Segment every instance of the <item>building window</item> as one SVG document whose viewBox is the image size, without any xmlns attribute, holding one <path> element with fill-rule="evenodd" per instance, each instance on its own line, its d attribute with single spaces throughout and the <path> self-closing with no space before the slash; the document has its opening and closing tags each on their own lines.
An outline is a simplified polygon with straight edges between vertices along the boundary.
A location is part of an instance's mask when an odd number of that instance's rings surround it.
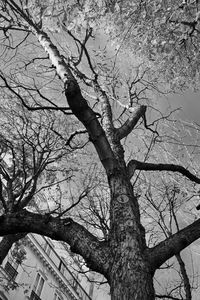
<svg viewBox="0 0 200 300">
<path fill-rule="evenodd" d="M 14 247 L 11 251 L 11 252 L 8 257 L 8 259 L 6 263 L 4 268 L 9 277 L 9 279 L 14 281 L 16 278 L 18 274 L 17 270 L 19 265 L 21 265 L 23 261 L 24 260 L 26 255 L 26 251 L 18 246 L 17 242 Z"/>
<path fill-rule="evenodd" d="M 9 257 L 7 262 L 6 263 L 4 268 L 6 272 L 9 277 L 9 279 L 14 280 L 15 280 L 18 274 L 17 269 L 19 265 L 19 261 L 11 256 L 12 257 Z"/>
<path fill-rule="evenodd" d="M 32 292 L 31 291 L 31 295 L 30 299 L 33 300 L 40 300 L 40 298 L 44 284 L 45 281 L 43 277 L 38 273 L 36 277 Z"/>
<path fill-rule="evenodd" d="M 18 272 L 16 270 L 11 264 L 10 262 L 6 262 L 6 264 L 4 268 L 6 272 L 9 277 L 9 279 L 15 280 L 17 276 Z"/>
<path fill-rule="evenodd" d="M 60 259 L 59 267 L 60 268 L 58 268 L 60 272 L 64 275 L 65 273 L 66 268 L 62 261 Z"/>
</svg>

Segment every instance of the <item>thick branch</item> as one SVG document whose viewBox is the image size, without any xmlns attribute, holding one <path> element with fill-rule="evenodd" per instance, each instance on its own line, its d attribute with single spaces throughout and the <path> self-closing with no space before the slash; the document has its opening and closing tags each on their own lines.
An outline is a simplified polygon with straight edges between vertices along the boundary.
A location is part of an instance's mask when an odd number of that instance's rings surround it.
<svg viewBox="0 0 200 300">
<path fill-rule="evenodd" d="M 152 271 L 154 271 L 162 265 L 165 261 L 169 259 L 173 256 L 178 254 L 184 249 L 199 238 L 200 238 L 200 219 L 176 233 L 171 236 L 154 247 L 150 249 L 147 250 L 147 254 L 149 257 L 149 262 L 152 268 Z"/>
<path fill-rule="evenodd" d="M 130 178 L 132 177 L 135 171 L 135 170 L 152 171 L 165 171 L 178 172 L 186 177 L 192 181 L 197 183 L 200 184 L 200 178 L 199 178 L 191 173 L 191 172 L 182 166 L 173 164 L 167 164 L 157 163 L 159 164 L 143 162 L 135 160 L 131 160 L 127 165 L 128 171 Z"/>
<path fill-rule="evenodd" d="M 70 108 L 76 117 L 80 120 L 87 130 L 91 140 L 96 148 L 97 152 L 102 163 L 108 173 L 114 168 L 115 162 L 114 156 L 111 148 L 104 131 L 102 127 L 99 122 L 95 112 L 90 108 L 87 102 L 83 97 L 79 86 L 75 78 L 72 73 L 67 61 L 60 53 L 55 45 L 51 41 L 47 34 L 38 28 L 34 25 L 24 16 L 24 19 L 28 22 L 31 27 L 33 32 L 37 38 L 40 44 L 48 55 L 50 60 L 52 64 L 55 68 L 58 75 L 64 83 L 65 90 L 65 94 Z M 19 11 L 20 14 L 23 18 L 23 12 Z"/>
<path fill-rule="evenodd" d="M 117 129 L 117 134 L 120 140 L 126 137 L 134 128 L 141 117 L 145 115 L 146 110 L 146 106 L 142 105 L 137 107 L 136 107 L 132 113 L 132 115 L 121 127 Z"/>
<path fill-rule="evenodd" d="M 109 280 L 108 275 L 109 261 L 108 259 L 109 255 L 109 251 L 106 246 L 105 242 L 101 242 L 81 225 L 75 222 L 70 218 L 61 219 L 50 216 L 49 214 L 43 215 L 30 212 L 24 209 L 19 212 L 4 215 L 0 216 L 0 236 L 11 234 L 27 232 L 37 233 L 38 234 L 47 236 L 55 240 L 63 241 L 69 244 L 73 252 L 81 255 L 85 260 L 89 268 L 93 270 L 102 274 Z"/>
</svg>

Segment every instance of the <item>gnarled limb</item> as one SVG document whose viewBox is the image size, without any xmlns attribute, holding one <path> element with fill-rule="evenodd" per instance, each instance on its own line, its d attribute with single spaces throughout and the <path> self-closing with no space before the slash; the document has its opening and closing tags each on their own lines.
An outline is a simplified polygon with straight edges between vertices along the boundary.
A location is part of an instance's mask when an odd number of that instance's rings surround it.
<svg viewBox="0 0 200 300">
<path fill-rule="evenodd" d="M 191 172 L 182 166 L 173 164 L 151 163 L 143 162 L 135 160 L 131 160 L 128 164 L 127 167 L 130 178 L 132 177 L 135 171 L 135 170 L 152 171 L 165 171 L 178 172 L 192 181 L 197 183 L 200 184 L 200 178 L 191 173 Z"/>
<path fill-rule="evenodd" d="M 75 222 L 70 218 L 61 219 L 53 217 L 48 214 L 44 215 L 33 213 L 24 209 L 19 212 L 7 214 L 0 216 L 0 236 L 11 234 L 19 233 L 30 232 L 41 234 L 49 237 L 55 240 L 63 241 L 69 244 L 73 252 L 81 255 L 85 260 L 88 266 L 91 270 L 99 272 L 105 276 L 109 280 L 108 270 L 109 268 L 109 257 L 110 253 L 107 247 L 105 242 L 101 242 L 86 229 L 81 225 Z"/>
</svg>

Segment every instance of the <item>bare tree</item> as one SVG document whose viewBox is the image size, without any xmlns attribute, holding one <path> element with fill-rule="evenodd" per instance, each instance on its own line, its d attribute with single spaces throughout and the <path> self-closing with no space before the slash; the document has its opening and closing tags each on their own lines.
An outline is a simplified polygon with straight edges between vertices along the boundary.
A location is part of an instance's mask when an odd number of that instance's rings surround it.
<svg viewBox="0 0 200 300">
<path fill-rule="evenodd" d="M 58 181 L 56 173 L 59 169 L 56 162 L 68 152 L 62 150 L 65 148 L 63 141 L 52 131 L 55 126 L 55 116 L 51 113 L 43 113 L 27 114 L 21 106 L 14 103 L 11 105 L 5 98 L 9 95 L 4 95 L 4 103 L 1 104 L 1 151 L 0 156 L 1 160 L 0 167 L 0 186 L 1 212 L 8 214 L 18 211 L 24 208 L 38 207 L 36 208 L 46 209 L 45 203 L 38 205 L 38 194 L 43 190 L 50 185 L 55 185 Z M 14 242 L 27 235 L 25 232 L 20 234 L 11 234 L 4 236 L 0 243 L 0 262 L 1 264 Z M 68 175 L 65 180 L 69 179 L 71 175 L 69 170 L 65 166 L 66 175 Z M 59 211 L 60 204 L 55 204 L 54 209 Z M 42 184 L 38 182 L 39 180 Z"/>
<path fill-rule="evenodd" d="M 63 40 L 64 33 L 68 38 L 66 45 L 67 51 L 63 51 L 55 39 L 55 35 L 47 32 L 45 21 L 51 9 L 51 17 L 55 16 L 56 8 L 52 3 L 38 6 L 32 6 L 30 2 L 6 0 L 1 2 L 2 9 L 1 20 L 3 37 L 7 50 L 17 50 L 14 54 L 16 60 L 18 50 L 28 42 L 35 44 L 37 40 L 39 48 L 38 53 L 35 47 L 35 60 L 42 59 L 44 70 L 48 83 L 42 80 L 42 87 L 39 88 L 39 70 L 27 81 L 23 82 L 26 72 L 26 63 L 20 76 L 15 72 L 21 68 L 16 62 L 14 73 L 11 69 L 3 70 L 1 75 L 2 87 L 7 90 L 19 100 L 30 111 L 47 109 L 62 110 L 66 115 L 69 113 L 76 117 L 85 129 L 77 130 L 66 143 L 71 146 L 71 139 L 76 138 L 78 133 L 87 131 L 89 138 L 104 169 L 104 175 L 107 181 L 109 189 L 110 224 L 107 240 L 100 240 L 82 225 L 67 215 L 61 217 L 29 211 L 23 207 L 24 199 L 17 199 L 19 210 L 10 212 L 4 211 L 0 217 L 0 235 L 33 232 L 48 236 L 53 239 L 61 240 L 69 244 L 72 251 L 82 256 L 90 269 L 104 275 L 111 287 L 111 299 L 155 299 L 155 293 L 153 283 L 153 277 L 156 270 L 170 258 L 179 253 L 200 237 L 199 219 L 183 229 L 167 237 L 152 247 L 147 246 L 145 238 L 145 231 L 140 219 L 140 208 L 131 179 L 136 170 L 178 172 L 193 182 L 199 183 L 200 179 L 189 170 L 180 165 L 173 163 L 154 163 L 148 162 L 148 154 L 140 161 L 134 156 L 137 152 L 132 151 L 133 158 L 128 161 L 124 153 L 126 147 L 123 140 L 131 136 L 135 147 L 140 149 L 141 141 L 149 150 L 151 145 L 155 143 L 159 132 L 156 125 L 165 118 L 158 112 L 160 118 L 154 116 L 148 118 L 147 102 L 148 94 L 156 87 L 143 73 L 136 76 L 133 80 L 133 90 L 123 98 L 124 84 L 115 73 L 109 78 L 109 73 L 113 68 L 113 64 L 104 66 L 103 63 L 94 65 L 86 45 L 88 41 L 92 36 L 92 28 L 86 26 L 86 33 L 83 40 L 77 38 L 75 33 L 64 24 L 57 29 L 63 28 Z M 45 84 L 60 91 L 61 98 L 57 97 L 54 101 L 43 94 Z M 17 43 L 12 31 L 19 33 L 21 43 Z M 68 105 L 61 106 L 65 94 Z M 60 13 L 63 19 L 67 10 L 62 9 Z M 152 117 L 153 121 L 150 126 L 148 122 Z M 43 103 L 51 103 L 50 108 Z M 43 52 L 45 56 L 37 56 Z M 74 44 L 79 50 L 74 50 Z M 85 143 L 79 143 L 81 148 Z M 29 62 L 34 62 L 32 58 Z"/>
</svg>

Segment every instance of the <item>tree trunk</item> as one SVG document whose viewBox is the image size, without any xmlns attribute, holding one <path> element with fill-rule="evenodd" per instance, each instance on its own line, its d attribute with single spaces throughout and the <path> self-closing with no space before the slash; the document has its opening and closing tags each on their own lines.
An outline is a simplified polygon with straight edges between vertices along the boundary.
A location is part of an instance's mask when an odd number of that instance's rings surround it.
<svg viewBox="0 0 200 300">
<path fill-rule="evenodd" d="M 125 171 L 122 168 L 116 172 L 113 176 L 109 178 L 109 182 L 111 191 L 111 221 L 110 244 L 113 260 L 110 273 L 111 299 L 116 300 L 151 300 L 155 299 L 153 283 L 153 275 L 147 258 L 145 255 L 146 246 L 144 229 L 140 222 L 139 206 L 136 198 L 133 193 L 133 189 Z"/>
<path fill-rule="evenodd" d="M 0 266 L 3 262 L 3 261 L 7 255 L 13 244 L 26 235 L 26 233 L 21 233 L 19 234 L 11 234 L 4 236 L 0 243 Z"/>
<path fill-rule="evenodd" d="M 155 299 L 152 274 L 151 276 L 147 266 L 140 256 L 133 257 L 133 253 L 127 253 L 125 252 L 121 260 L 116 263 L 113 267 L 110 286 L 111 288 L 111 300 L 151 300 Z M 132 259 L 129 257 L 132 256 Z M 125 261 L 126 258 L 126 263 Z"/>
</svg>

